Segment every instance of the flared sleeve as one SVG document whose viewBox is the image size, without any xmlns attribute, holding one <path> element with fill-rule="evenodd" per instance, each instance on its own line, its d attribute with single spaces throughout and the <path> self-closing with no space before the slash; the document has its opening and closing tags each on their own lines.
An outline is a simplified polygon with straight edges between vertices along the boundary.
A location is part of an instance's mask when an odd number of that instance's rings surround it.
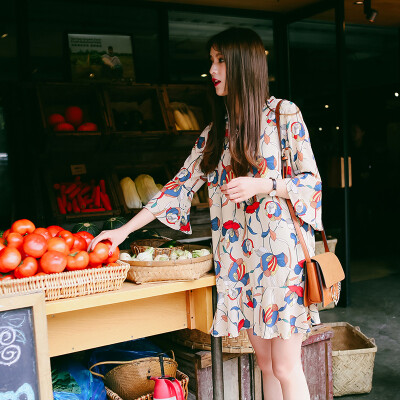
<svg viewBox="0 0 400 400">
<path fill-rule="evenodd" d="M 291 178 L 286 181 L 287 190 L 297 216 L 305 223 L 310 224 L 315 230 L 322 230 L 322 211 L 321 207 L 322 195 L 322 184 L 320 176 L 312 149 L 309 134 L 301 113 L 299 109 L 295 104 L 288 101 L 284 101 L 280 110 L 283 125 L 280 127 L 286 131 L 281 133 L 285 141 L 291 168 Z"/>
<path fill-rule="evenodd" d="M 208 126 L 197 139 L 190 154 L 179 171 L 172 180 L 167 183 L 146 205 L 144 208 L 148 209 L 157 219 L 172 229 L 179 230 L 187 234 L 191 234 L 192 232 L 190 221 L 190 213 L 191 203 L 194 195 L 207 180 L 207 175 L 201 170 L 200 165 L 203 157 L 203 153 L 211 126 Z"/>
</svg>

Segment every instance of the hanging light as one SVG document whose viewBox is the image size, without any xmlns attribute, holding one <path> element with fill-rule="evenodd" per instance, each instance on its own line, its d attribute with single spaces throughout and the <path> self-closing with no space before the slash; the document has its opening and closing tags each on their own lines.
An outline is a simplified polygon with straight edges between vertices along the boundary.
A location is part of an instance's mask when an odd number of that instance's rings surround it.
<svg viewBox="0 0 400 400">
<path fill-rule="evenodd" d="M 395 92 L 394 95 L 395 97 L 399 97 L 399 93 L 397 92 Z"/>
<path fill-rule="evenodd" d="M 203 78 L 207 77 L 207 74 L 203 73 L 205 74 L 201 74 L 202 79 Z"/>
<path fill-rule="evenodd" d="M 5 39 L 8 35 L 8 33 L 2 33 L 0 37 L 1 39 Z"/>
<path fill-rule="evenodd" d="M 378 14 L 378 11 L 374 9 L 371 8 L 371 0 L 364 0 L 364 13 L 366 17 L 366 19 L 370 22 L 374 22 Z"/>
</svg>

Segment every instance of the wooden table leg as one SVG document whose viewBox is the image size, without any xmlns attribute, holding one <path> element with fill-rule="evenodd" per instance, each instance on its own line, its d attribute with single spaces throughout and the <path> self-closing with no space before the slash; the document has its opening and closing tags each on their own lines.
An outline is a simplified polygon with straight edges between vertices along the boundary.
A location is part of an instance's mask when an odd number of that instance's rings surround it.
<svg viewBox="0 0 400 400">
<path fill-rule="evenodd" d="M 213 400 L 224 400 L 224 392 L 223 371 L 222 348 L 222 337 L 215 337 L 211 336 L 212 369 L 213 391 Z M 212 291 L 212 295 L 213 311 L 215 313 L 217 306 L 217 296 L 216 287 L 214 286 Z"/>
</svg>

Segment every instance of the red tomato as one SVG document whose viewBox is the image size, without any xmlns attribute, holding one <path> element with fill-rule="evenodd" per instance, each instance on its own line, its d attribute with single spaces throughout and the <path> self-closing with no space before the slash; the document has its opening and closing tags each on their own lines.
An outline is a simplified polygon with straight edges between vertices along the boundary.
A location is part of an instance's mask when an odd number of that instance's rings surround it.
<svg viewBox="0 0 400 400">
<path fill-rule="evenodd" d="M 83 120 L 83 112 L 81 108 L 76 106 L 69 106 L 65 111 L 65 119 L 71 124 L 75 126 L 78 126 L 82 124 Z"/>
<path fill-rule="evenodd" d="M 0 273 L 0 281 L 5 281 L 14 279 L 14 275 L 12 271 L 11 273 L 3 274 Z"/>
<path fill-rule="evenodd" d="M 107 260 L 109 251 L 109 246 L 103 242 L 99 242 L 95 247 L 92 252 L 89 253 L 90 260 L 90 264 L 93 266 L 104 263 Z"/>
<path fill-rule="evenodd" d="M 73 247 L 75 240 L 72 233 L 71 232 L 66 230 L 61 230 L 57 235 L 57 237 L 63 238 L 70 249 Z"/>
<path fill-rule="evenodd" d="M 65 122 L 61 122 L 57 124 L 53 127 L 53 130 L 57 132 L 66 131 L 70 132 L 71 131 L 75 131 L 75 129 L 73 125 L 69 123 Z"/>
<path fill-rule="evenodd" d="M 39 234 L 43 236 L 46 240 L 46 241 L 50 239 L 52 237 L 48 230 L 45 228 L 39 227 L 38 229 L 37 227 L 33 233 Z"/>
<path fill-rule="evenodd" d="M 112 263 L 113 263 L 118 260 L 120 252 L 118 247 L 117 247 L 114 252 L 110 255 L 108 257 L 105 263 L 107 264 Z M 110 250 L 112 244 L 111 243 L 109 240 L 104 240 L 106 241 L 102 241 L 109 247 Z"/>
<path fill-rule="evenodd" d="M 27 235 L 24 239 L 23 244 L 23 251 L 30 256 L 37 258 L 41 257 L 46 251 L 47 249 L 47 241 L 42 235 L 34 233 L 32 233 Z"/>
<path fill-rule="evenodd" d="M 86 122 L 88 123 L 84 123 L 78 127 L 77 131 L 98 131 L 98 126 L 94 123 L 90 122 Z"/>
<path fill-rule="evenodd" d="M 50 233 L 51 237 L 55 237 L 57 234 L 59 232 L 65 229 L 62 228 L 62 227 L 54 225 L 47 227 L 47 231 Z"/>
<path fill-rule="evenodd" d="M 47 274 L 43 272 L 38 272 L 38 273 L 34 275 L 36 276 L 46 276 Z"/>
<path fill-rule="evenodd" d="M 20 264 L 21 260 L 21 255 L 19 251 L 15 248 L 11 247 L 6 247 L 0 251 L 0 272 L 6 273 L 14 270 Z"/>
<path fill-rule="evenodd" d="M 84 238 L 87 244 L 88 247 L 90 243 L 94 238 L 94 236 L 88 232 L 84 231 L 81 231 L 76 233 L 76 235 L 78 235 Z"/>
<path fill-rule="evenodd" d="M 51 114 L 48 118 L 48 121 L 49 125 L 53 126 L 59 123 L 64 122 L 65 122 L 65 118 L 61 114 L 53 113 L 55 114 Z"/>
<path fill-rule="evenodd" d="M 74 239 L 73 249 L 78 249 L 84 251 L 86 251 L 88 246 L 85 239 L 81 236 L 76 234 L 73 234 Z"/>
<path fill-rule="evenodd" d="M 57 251 L 67 255 L 68 253 L 69 255 L 69 247 L 66 243 L 65 240 L 59 237 L 52 237 L 47 243 L 47 250 L 50 251 Z"/>
<path fill-rule="evenodd" d="M 35 225 L 29 220 L 25 219 L 21 219 L 14 222 L 11 227 L 11 232 L 15 232 L 19 233 L 23 236 L 28 233 L 32 233 L 35 229 Z"/>
<path fill-rule="evenodd" d="M 43 271 L 48 274 L 53 273 L 57 273 L 62 272 L 65 268 L 67 264 L 67 256 L 61 252 L 55 251 L 48 251 L 40 258 L 40 265 Z"/>
<path fill-rule="evenodd" d="M 19 266 L 15 269 L 14 274 L 16 278 L 23 278 L 32 276 L 36 274 L 38 269 L 38 265 L 37 260 L 33 257 L 26 257 Z"/>
<path fill-rule="evenodd" d="M 12 231 L 9 229 L 8 229 L 5 231 L 4 232 L 2 236 L 3 239 L 6 239 L 8 234 Z"/>
<path fill-rule="evenodd" d="M 10 232 L 12 233 L 9 233 L 6 240 L 7 244 L 7 247 L 12 247 L 16 248 L 20 250 L 21 247 L 24 240 L 23 236 L 19 233 L 15 232 Z"/>
<path fill-rule="evenodd" d="M 88 266 L 89 262 L 89 254 L 85 251 L 81 251 L 78 249 L 74 249 L 70 251 L 72 252 L 67 256 L 67 265 L 66 269 L 70 271 L 77 270 L 85 269 Z"/>
<path fill-rule="evenodd" d="M 0 240 L 0 244 L 4 244 L 5 246 L 6 242 L 6 239 L 1 237 Z"/>
<path fill-rule="evenodd" d="M 7 246 L 5 244 L 0 242 L 0 250 L 1 250 Z"/>
</svg>

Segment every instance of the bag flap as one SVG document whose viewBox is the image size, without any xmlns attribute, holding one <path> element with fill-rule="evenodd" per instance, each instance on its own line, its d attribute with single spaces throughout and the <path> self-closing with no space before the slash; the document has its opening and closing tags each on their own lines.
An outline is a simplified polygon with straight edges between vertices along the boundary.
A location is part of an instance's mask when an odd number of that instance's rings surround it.
<svg viewBox="0 0 400 400">
<path fill-rule="evenodd" d="M 335 284 L 345 279 L 345 275 L 343 269 L 340 262 L 338 258 L 334 253 L 330 252 L 325 253 L 316 255 L 312 257 L 312 260 L 316 262 L 319 266 L 325 283 L 326 287 L 330 287 Z"/>
</svg>

